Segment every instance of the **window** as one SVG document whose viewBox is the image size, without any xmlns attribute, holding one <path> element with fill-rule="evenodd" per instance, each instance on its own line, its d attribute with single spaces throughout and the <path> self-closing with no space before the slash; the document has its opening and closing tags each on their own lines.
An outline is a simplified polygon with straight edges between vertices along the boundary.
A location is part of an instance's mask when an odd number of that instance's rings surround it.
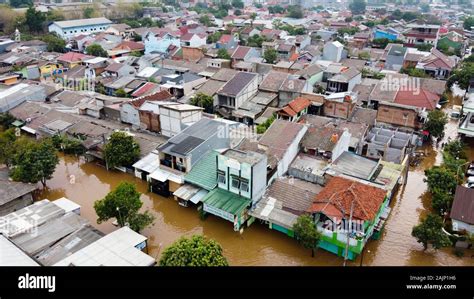
<svg viewBox="0 0 474 299">
<path fill-rule="evenodd" d="M 240 185 L 240 190 L 244 192 L 249 192 L 249 188 L 248 181 L 244 180 L 243 179 Z"/>
<path fill-rule="evenodd" d="M 232 181 L 232 187 L 235 188 L 239 189 L 240 185 L 240 180 L 238 178 L 234 178 L 233 176 Z"/>
<path fill-rule="evenodd" d="M 217 174 L 217 179 L 218 183 L 225 184 L 226 184 L 226 180 L 225 173 L 221 171 L 218 171 Z"/>
</svg>

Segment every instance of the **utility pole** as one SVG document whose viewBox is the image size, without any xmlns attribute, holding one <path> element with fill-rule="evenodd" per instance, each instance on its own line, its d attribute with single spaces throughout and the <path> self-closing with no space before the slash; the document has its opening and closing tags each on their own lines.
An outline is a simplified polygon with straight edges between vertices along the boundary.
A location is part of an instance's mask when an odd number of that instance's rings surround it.
<svg viewBox="0 0 474 299">
<path fill-rule="evenodd" d="M 354 203 L 354 199 L 353 198 L 351 205 L 349 220 L 349 226 L 346 232 L 347 241 L 346 242 L 345 253 L 343 266 L 346 266 L 346 264 L 348 257 L 349 241 L 350 239 L 349 234 L 352 229 L 352 220 Z"/>
</svg>

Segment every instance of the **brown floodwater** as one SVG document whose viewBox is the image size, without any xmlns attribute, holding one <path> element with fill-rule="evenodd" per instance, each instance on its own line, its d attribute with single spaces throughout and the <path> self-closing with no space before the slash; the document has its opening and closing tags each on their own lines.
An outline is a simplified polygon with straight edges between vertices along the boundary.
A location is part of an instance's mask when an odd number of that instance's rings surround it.
<svg viewBox="0 0 474 299">
<path fill-rule="evenodd" d="M 94 201 L 101 199 L 122 181 L 129 181 L 135 183 L 143 201 L 143 209 L 148 209 L 156 218 L 153 226 L 145 229 L 142 233 L 149 238 L 149 254 L 159 259 L 162 250 L 182 236 L 190 236 L 194 234 L 202 234 L 219 242 L 222 246 L 226 257 L 231 265 L 281 265 L 296 266 L 343 265 L 343 259 L 320 249 L 313 259 L 309 250 L 304 249 L 289 237 L 255 222 L 241 234 L 234 232 L 232 223 L 212 215 L 201 221 L 196 209 L 180 207 L 176 201 L 147 192 L 147 183 L 129 174 L 117 172 L 109 172 L 104 168 L 94 163 L 87 163 L 77 157 L 69 156 L 62 156 L 52 179 L 47 182 L 47 187 L 41 194 L 41 199 L 46 198 L 54 200 L 65 196 L 81 205 L 81 215 L 86 218 L 97 228 L 107 234 L 117 228 L 110 221 L 99 225 L 96 221 L 97 217 L 93 208 Z M 418 266 L 441 265 L 474 265 L 473 251 L 468 252 L 461 258 L 455 256 L 451 247 L 440 250 L 428 250 L 424 252 L 422 246 L 410 234 L 413 226 L 430 211 L 430 198 L 423 181 L 425 169 L 441 163 L 441 155 L 435 149 L 436 145 L 426 145 L 421 148 L 427 156 L 419 166 L 410 169 L 407 185 L 401 188 L 392 202 L 392 212 L 387 222 L 381 239 L 377 241 L 371 240 L 366 248 L 363 261 L 364 265 L 380 266 L 391 265 L 399 266 L 408 265 Z M 456 136 L 457 121 L 451 120 L 447 126 L 446 138 Z M 474 141 L 468 144 L 470 160 L 474 160 Z M 356 261 L 348 263 L 350 265 L 360 265 L 360 256 Z"/>
</svg>

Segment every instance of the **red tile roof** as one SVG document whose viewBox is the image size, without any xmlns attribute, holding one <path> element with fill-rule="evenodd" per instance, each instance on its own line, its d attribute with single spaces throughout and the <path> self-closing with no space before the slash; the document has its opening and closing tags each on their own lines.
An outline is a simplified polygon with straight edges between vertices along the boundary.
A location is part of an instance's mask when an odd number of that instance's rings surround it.
<svg viewBox="0 0 474 299">
<path fill-rule="evenodd" d="M 431 110 L 435 109 L 440 97 L 436 94 L 422 88 L 418 90 L 415 89 L 406 91 L 398 91 L 393 102 L 398 104 L 418 107 L 422 108 L 426 108 L 427 110 Z"/>
<path fill-rule="evenodd" d="M 369 221 L 374 220 L 386 196 L 386 190 L 355 181 L 340 177 L 333 177 L 320 192 L 316 196 L 311 207 L 308 211 L 312 213 L 320 212 L 330 217 L 342 218 L 343 214 L 348 218 L 350 215 L 351 207 L 353 204 L 353 219 L 356 219 Z"/>
<path fill-rule="evenodd" d="M 292 101 L 280 111 L 280 113 L 282 112 L 290 116 L 294 116 L 305 109 L 306 108 L 311 105 L 311 101 L 307 99 L 302 97 L 298 97 Z"/>
<path fill-rule="evenodd" d="M 251 47 L 242 46 L 238 46 L 233 53 L 231 57 L 233 58 L 231 59 L 244 59 L 247 54 L 251 49 Z"/>
<path fill-rule="evenodd" d="M 133 94 L 132 92 L 132 97 L 138 97 L 142 96 L 148 92 L 154 89 L 159 87 L 159 85 L 151 82 L 147 82 L 142 86 L 137 89 Z"/>
<path fill-rule="evenodd" d="M 58 61 L 69 62 L 80 62 L 85 59 L 93 58 L 93 56 L 87 55 L 82 53 L 74 52 L 69 52 L 62 55 L 57 58 Z"/>
<path fill-rule="evenodd" d="M 224 36 L 223 34 L 219 40 L 219 43 L 223 44 L 228 43 L 229 43 L 232 38 L 232 36 L 228 34 L 224 34 Z"/>
<path fill-rule="evenodd" d="M 133 51 L 136 50 L 143 50 L 145 46 L 143 45 L 145 44 L 137 42 L 131 41 L 124 41 L 115 48 L 117 49 L 125 49 Z"/>
</svg>

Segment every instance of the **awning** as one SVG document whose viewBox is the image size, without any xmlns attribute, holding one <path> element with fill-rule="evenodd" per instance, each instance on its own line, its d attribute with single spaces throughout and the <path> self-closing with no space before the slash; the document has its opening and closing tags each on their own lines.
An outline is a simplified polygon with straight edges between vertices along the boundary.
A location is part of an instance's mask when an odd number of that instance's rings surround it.
<svg viewBox="0 0 474 299">
<path fill-rule="evenodd" d="M 194 186 L 189 184 L 184 184 L 184 185 L 177 189 L 173 194 L 175 196 L 179 198 L 184 200 L 188 200 L 192 198 L 200 189 L 200 188 Z"/>
<path fill-rule="evenodd" d="M 36 130 L 33 129 L 26 126 L 23 126 L 21 129 L 31 134 L 36 134 Z"/>
<path fill-rule="evenodd" d="M 167 178 L 171 175 L 167 172 L 163 171 L 159 168 L 154 171 L 154 172 L 150 174 L 150 177 L 155 180 L 162 181 L 160 182 L 164 182 L 169 179 Z"/>
<path fill-rule="evenodd" d="M 172 181 L 178 184 L 182 184 L 184 182 L 183 175 L 175 174 L 173 173 L 160 168 L 158 168 L 149 175 L 152 179 L 164 182 L 168 180 Z"/>
<path fill-rule="evenodd" d="M 192 203 L 196 204 L 201 201 L 201 199 L 205 197 L 208 193 L 208 191 L 204 189 L 199 190 L 194 196 L 189 199 L 189 201 L 194 202 Z"/>
<path fill-rule="evenodd" d="M 144 171 L 148 173 L 152 173 L 154 171 L 158 168 L 159 168 L 159 157 L 156 153 L 151 152 L 143 158 L 136 162 L 132 167 L 133 167 L 139 170 Z"/>
</svg>

